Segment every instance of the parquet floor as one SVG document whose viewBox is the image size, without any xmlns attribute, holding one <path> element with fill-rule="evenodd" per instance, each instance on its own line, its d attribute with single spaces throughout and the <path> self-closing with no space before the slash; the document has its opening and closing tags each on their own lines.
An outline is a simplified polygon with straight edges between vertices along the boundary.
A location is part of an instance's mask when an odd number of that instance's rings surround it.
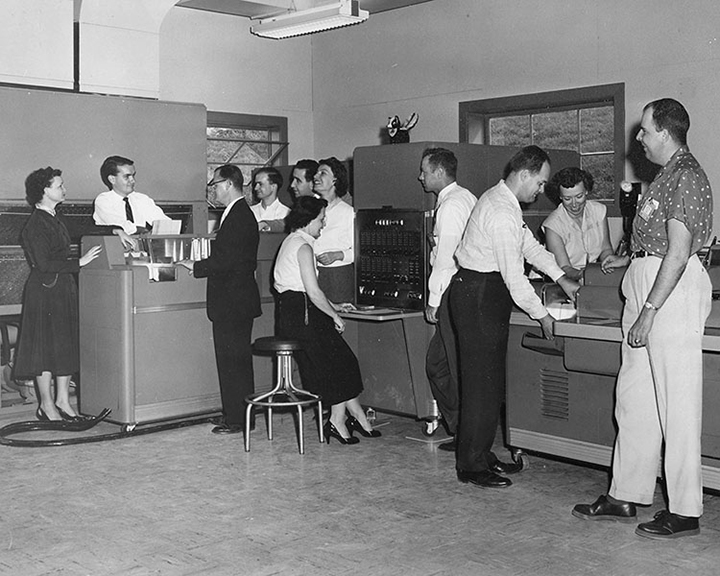
<svg viewBox="0 0 720 576">
<path fill-rule="evenodd" d="M 364 439 L 356 446 L 320 445 L 308 414 L 305 456 L 298 455 L 291 416 L 275 415 L 274 441 L 265 439 L 260 417 L 250 453 L 244 453 L 241 436 L 216 437 L 205 424 L 108 442 L 51 448 L 17 448 L 0 446 L 2 488 L 0 492 L 0 573 L 22 576 L 189 575 L 412 575 L 567 576 L 586 575 L 714 575 L 720 573 L 720 497 L 707 494 L 700 536 L 661 543 L 634 536 L 634 525 L 582 522 L 569 514 L 574 503 L 591 501 L 606 488 L 606 472 L 531 455 L 531 468 L 512 478 L 516 483 L 507 490 L 485 490 L 456 482 L 453 455 L 405 438 L 418 432 L 419 424 L 407 418 L 380 416 L 387 421 L 381 439 Z M 661 504 L 640 511 L 640 521 L 648 520 Z"/>
</svg>

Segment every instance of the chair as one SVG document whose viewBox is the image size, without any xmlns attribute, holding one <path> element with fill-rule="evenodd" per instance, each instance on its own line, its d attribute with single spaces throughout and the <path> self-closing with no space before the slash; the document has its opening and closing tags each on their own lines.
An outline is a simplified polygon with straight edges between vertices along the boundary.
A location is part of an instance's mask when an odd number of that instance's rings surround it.
<svg viewBox="0 0 720 576">
<path fill-rule="evenodd" d="M 292 380 L 292 356 L 294 351 L 302 349 L 300 342 L 272 337 L 263 337 L 255 340 L 253 347 L 253 354 L 274 354 L 277 360 L 276 380 L 275 387 L 268 392 L 251 394 L 246 397 L 245 440 L 245 451 L 250 452 L 250 430 L 252 410 L 254 406 L 265 407 L 267 411 L 268 440 L 272 440 L 272 408 L 287 407 L 297 407 L 298 413 L 298 428 L 299 450 L 300 454 L 304 454 L 304 444 L 303 407 L 317 404 L 318 410 L 319 441 L 324 444 L 324 433 L 322 423 L 322 401 L 320 396 L 294 387 Z"/>
</svg>

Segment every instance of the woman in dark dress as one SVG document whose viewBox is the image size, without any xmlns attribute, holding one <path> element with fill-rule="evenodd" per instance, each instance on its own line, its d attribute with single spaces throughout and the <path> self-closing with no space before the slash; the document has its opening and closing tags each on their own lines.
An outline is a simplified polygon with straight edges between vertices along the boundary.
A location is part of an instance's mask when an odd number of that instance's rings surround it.
<svg viewBox="0 0 720 576">
<path fill-rule="evenodd" d="M 315 197 L 300 197 L 284 221 L 290 233 L 280 248 L 274 271 L 274 285 L 279 294 L 277 317 L 279 337 L 301 341 L 303 348 L 295 355 L 303 385 L 310 391 L 322 396 L 323 402 L 331 405 L 330 417 L 325 426 L 326 438 L 334 437 L 342 444 L 353 444 L 359 442 L 352 434 L 353 429 L 366 437 L 380 437 L 380 432 L 372 429 L 365 416 L 358 398 L 363 389 L 357 358 L 341 336 L 346 324 L 337 313 L 353 306 L 348 304 L 338 305 L 329 301 L 318 285 L 316 263 L 313 251 L 313 245 L 325 224 L 326 201 Z"/>
<path fill-rule="evenodd" d="M 55 211 L 56 206 L 64 200 L 66 194 L 60 170 L 49 167 L 33 171 L 25 181 L 27 202 L 34 208 L 21 234 L 21 241 L 31 271 L 24 290 L 21 327 L 15 366 L 15 378 L 35 379 L 41 401 L 36 413 L 38 420 L 76 420 L 80 418 L 70 404 L 69 394 L 70 378 L 79 368 L 79 332 L 77 287 L 73 274 L 98 256 L 101 247 L 95 246 L 78 259 L 70 258 L 70 237 L 62 216 Z M 51 386 L 55 376 L 56 394 L 54 399 Z"/>
</svg>

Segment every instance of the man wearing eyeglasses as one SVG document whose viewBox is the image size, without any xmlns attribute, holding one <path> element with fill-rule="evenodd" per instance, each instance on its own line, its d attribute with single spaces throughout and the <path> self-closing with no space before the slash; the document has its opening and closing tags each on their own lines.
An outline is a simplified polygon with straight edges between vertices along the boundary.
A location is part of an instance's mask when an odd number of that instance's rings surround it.
<svg viewBox="0 0 720 576">
<path fill-rule="evenodd" d="M 189 270 L 191 274 L 197 278 L 207 277 L 207 315 L 213 325 L 213 336 L 223 411 L 223 422 L 211 430 L 216 434 L 236 434 L 243 431 L 245 420 L 245 397 L 254 392 L 254 379 L 251 344 L 251 336 L 254 319 L 261 315 L 259 290 L 255 279 L 259 234 L 257 223 L 243 195 L 243 176 L 240 169 L 233 165 L 223 165 L 215 170 L 213 178 L 209 185 L 214 188 L 217 201 L 225 206 L 209 258 L 195 262 L 187 260 L 177 263 Z"/>
</svg>

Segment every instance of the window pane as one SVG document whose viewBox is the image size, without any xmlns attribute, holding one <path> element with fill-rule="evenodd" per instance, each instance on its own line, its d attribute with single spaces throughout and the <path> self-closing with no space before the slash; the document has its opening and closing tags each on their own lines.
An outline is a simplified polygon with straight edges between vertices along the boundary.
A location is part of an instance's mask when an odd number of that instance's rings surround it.
<svg viewBox="0 0 720 576">
<path fill-rule="evenodd" d="M 589 156 L 581 156 L 581 167 L 591 173 L 594 179 L 594 190 L 588 197 L 597 200 L 614 200 L 614 173 L 613 171 L 614 153 Z"/>
<path fill-rule="evenodd" d="M 577 110 L 571 110 L 567 111 L 542 113 L 533 115 L 533 143 L 543 148 L 549 148 L 573 150 L 578 150 L 578 135 Z"/>
<path fill-rule="evenodd" d="M 490 139 L 489 143 L 493 145 L 520 146 L 525 146 L 531 144 L 530 131 L 530 115 L 524 116 L 514 116 L 491 118 L 489 123 L 490 125 Z"/>
<path fill-rule="evenodd" d="M 614 115 L 612 107 L 608 106 L 585 109 L 580 110 L 581 152 L 586 153 L 609 151 L 613 150 L 614 144 Z"/>
</svg>

